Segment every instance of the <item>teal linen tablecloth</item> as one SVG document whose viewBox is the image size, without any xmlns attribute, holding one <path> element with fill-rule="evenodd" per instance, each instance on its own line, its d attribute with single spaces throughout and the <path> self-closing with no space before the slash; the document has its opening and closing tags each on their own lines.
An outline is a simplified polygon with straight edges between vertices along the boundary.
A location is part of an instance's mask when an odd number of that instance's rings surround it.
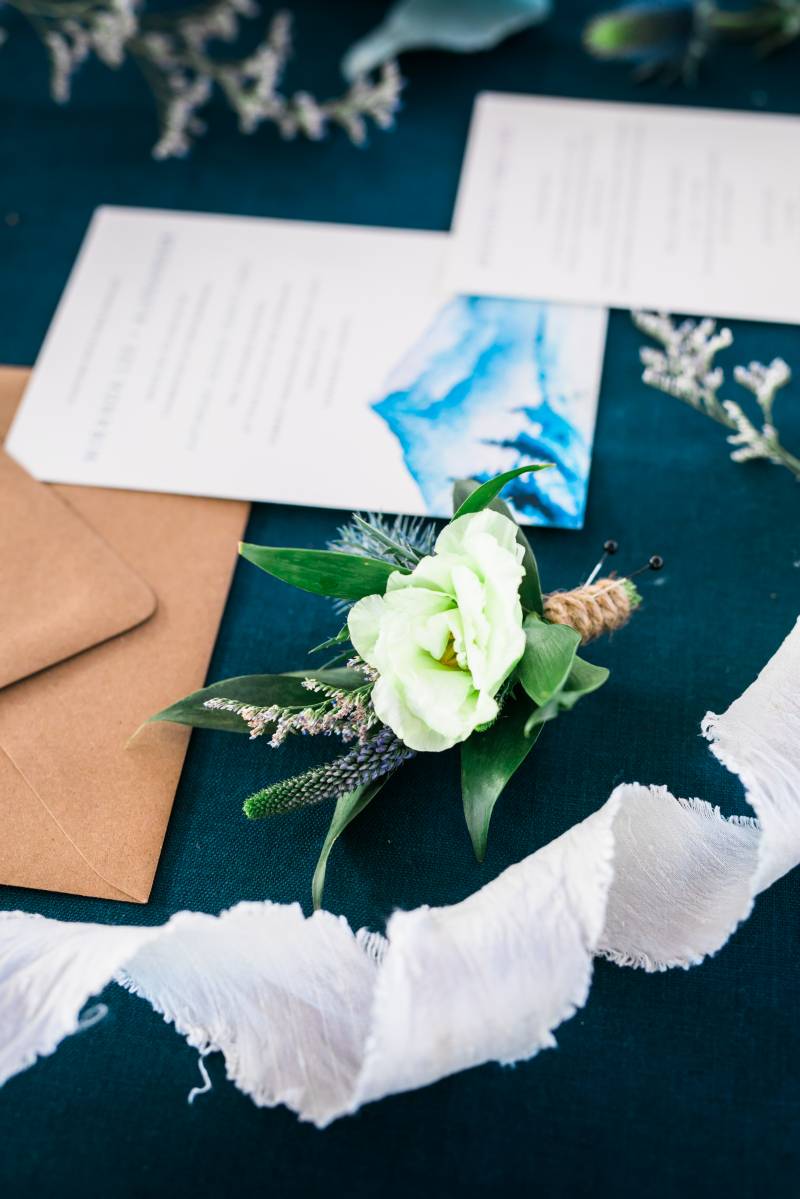
<svg viewBox="0 0 800 1199">
<path fill-rule="evenodd" d="M 514 1187 L 538 1195 L 777 1195 L 797 1193 L 800 1160 L 800 875 L 772 887 L 726 949 L 702 968 L 653 976 L 598 963 L 589 1005 L 558 1030 L 558 1048 L 511 1070 L 491 1065 L 383 1102 L 318 1133 L 284 1110 L 260 1111 L 225 1081 L 221 1059 L 208 1059 L 214 1089 L 189 1107 L 185 1096 L 198 1082 L 197 1056 L 143 1003 L 113 987 L 104 996 L 109 1016 L 0 1090 L 0 1193 L 11 1196 L 276 1196 L 410 1194 L 468 1197 Z M 631 627 L 589 655 L 614 669 L 603 695 L 551 726 L 496 812 L 487 862 L 476 867 L 462 822 L 455 755 L 411 763 L 342 840 L 332 858 L 325 904 L 358 925 L 380 928 L 392 908 L 455 902 L 595 809 L 622 780 L 667 784 L 677 795 L 705 797 L 729 812 L 746 811 L 739 784 L 718 767 L 698 733 L 706 709 L 722 710 L 749 683 L 788 632 L 800 608 L 800 491 L 784 470 L 729 462 L 721 429 L 639 383 L 638 337 L 624 312 L 610 321 L 586 529 L 536 534 L 544 583 L 570 586 L 588 572 L 605 537 L 619 538 L 626 567 L 660 551 L 668 564 Z M 625 67 L 592 63 L 580 49 L 580 28 L 591 4 L 562 3 L 555 20 L 479 57 L 414 54 L 402 63 L 410 85 L 397 129 L 358 151 L 337 135 L 320 145 L 282 143 L 271 131 L 241 139 L 222 108 L 190 160 L 157 164 L 147 158 L 155 134 L 147 98 L 135 74 L 87 68 L 67 109 L 49 103 L 41 51 L 21 27 L 0 57 L 0 219 L 0 250 L 0 362 L 33 363 L 94 206 L 110 203 L 435 229 L 448 228 L 473 98 L 482 89 L 797 112 L 797 52 L 758 64 L 744 48 L 715 59 L 694 91 L 637 87 Z M 216 912 L 241 899 L 308 900 L 308 883 L 329 814 L 321 809 L 253 827 L 239 813 L 242 796 L 306 762 L 309 744 L 288 745 L 278 754 L 222 734 L 200 733 L 192 740 L 151 902 L 147 908 L 0 888 L 0 904 L 64 919 L 157 923 L 183 907 Z M 297 667 L 297 649 L 325 637 L 334 625 L 326 602 L 291 591 L 242 562 L 237 569 L 209 677 Z M 377 19 L 379 3 L 298 4 L 296 84 L 334 90 L 336 55 Z M 247 535 L 249 541 L 318 546 L 332 535 L 341 513 L 255 506 Z M 800 368 L 800 335 L 795 328 L 738 323 L 736 361 L 780 355 Z M 786 443 L 800 445 L 800 405 L 796 385 L 779 407 Z"/>
</svg>

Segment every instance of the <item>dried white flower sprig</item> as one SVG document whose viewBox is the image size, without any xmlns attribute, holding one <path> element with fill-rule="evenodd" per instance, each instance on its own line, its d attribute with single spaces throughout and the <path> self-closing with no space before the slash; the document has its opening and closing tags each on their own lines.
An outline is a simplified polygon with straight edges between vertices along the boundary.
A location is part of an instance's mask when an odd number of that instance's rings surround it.
<svg viewBox="0 0 800 1199">
<path fill-rule="evenodd" d="M 346 690 L 328 684 L 312 677 L 304 678 L 300 684 L 304 690 L 321 696 L 319 700 L 302 705 L 288 705 L 274 704 L 263 706 L 215 696 L 205 701 L 204 706 L 207 710 L 229 712 L 239 716 L 247 726 L 251 741 L 270 731 L 269 746 L 277 749 L 291 733 L 312 736 L 337 734 L 344 743 L 355 741 L 365 743 L 378 722 L 369 697 L 378 673 L 355 656 L 348 660 L 346 669 L 364 674 L 366 681 L 362 686 L 351 686 Z"/>
<path fill-rule="evenodd" d="M 207 3 L 160 13 L 147 13 L 141 0 L 4 0 L 26 18 L 43 43 L 50 60 L 52 98 L 61 104 L 69 101 L 74 73 L 93 54 L 108 67 L 118 67 L 127 59 L 135 62 L 154 97 L 161 131 L 152 153 L 157 160 L 185 156 L 206 128 L 200 114 L 218 88 L 236 115 L 241 132 L 251 134 L 264 122 L 274 123 L 285 138 L 301 135 L 319 141 L 333 125 L 342 128 L 355 144 L 365 143 L 369 121 L 386 130 L 393 124 L 403 84 L 395 63 L 386 64 L 375 79 L 357 79 L 342 96 L 321 102 L 303 90 L 287 96 L 278 89 L 292 49 L 291 15 L 280 11 L 268 21 L 263 40 L 244 56 L 220 57 L 214 43 L 234 43 L 240 36 L 242 18 L 255 19 L 261 14 L 257 0 L 211 0 Z"/>
<path fill-rule="evenodd" d="M 733 345 L 733 334 L 727 326 L 717 330 L 715 320 L 706 318 L 698 322 L 687 320 L 677 324 L 669 315 L 635 311 L 632 315 L 636 327 L 659 343 L 663 349 L 646 346 L 641 348 L 640 355 L 644 369 L 642 377 L 646 384 L 682 400 L 731 431 L 727 442 L 735 447 L 730 456 L 736 463 L 759 459 L 785 467 L 800 481 L 800 459 L 784 448 L 773 419 L 773 409 L 777 391 L 791 380 L 791 370 L 784 360 L 776 357 L 768 366 L 755 361 L 746 366 L 740 365 L 734 368 L 734 380 L 753 394 L 761 414 L 760 428 L 753 423 L 738 403 L 718 396 L 724 382 L 724 371 L 715 362 L 716 353 Z"/>
</svg>

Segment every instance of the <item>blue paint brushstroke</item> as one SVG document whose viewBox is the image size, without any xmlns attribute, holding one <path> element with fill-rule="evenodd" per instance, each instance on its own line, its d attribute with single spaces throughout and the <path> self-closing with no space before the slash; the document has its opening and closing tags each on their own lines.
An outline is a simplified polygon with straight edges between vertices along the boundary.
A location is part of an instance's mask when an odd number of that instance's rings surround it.
<svg viewBox="0 0 800 1199">
<path fill-rule="evenodd" d="M 521 520 L 531 524 L 578 528 L 583 524 L 592 444 L 576 425 L 576 415 L 587 402 L 593 404 L 594 377 L 583 386 L 564 381 L 575 378 L 575 363 L 566 371 L 565 321 L 592 318 L 590 310 L 569 310 L 540 302 L 479 297 L 459 297 L 449 302 L 438 314 L 434 322 L 389 378 L 383 397 L 372 405 L 400 442 L 406 466 L 418 485 L 430 515 L 449 515 L 453 480 L 462 476 L 483 480 L 533 460 L 552 461 L 556 469 L 517 478 L 503 494 Z"/>
</svg>

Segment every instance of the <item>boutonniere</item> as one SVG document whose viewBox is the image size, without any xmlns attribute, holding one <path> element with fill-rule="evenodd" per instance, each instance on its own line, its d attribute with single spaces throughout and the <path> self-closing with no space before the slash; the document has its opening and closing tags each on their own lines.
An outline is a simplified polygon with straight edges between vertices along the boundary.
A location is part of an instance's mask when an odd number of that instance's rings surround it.
<svg viewBox="0 0 800 1199">
<path fill-rule="evenodd" d="M 505 786 L 530 752 L 545 724 L 603 685 L 609 672 L 577 655 L 580 645 L 624 625 L 641 600 L 632 578 L 599 577 L 599 567 L 580 588 L 543 594 L 533 549 L 499 494 L 505 486 L 521 474 L 545 468 L 537 463 L 500 475 L 480 485 L 466 481 L 455 484 L 455 515 L 439 534 L 431 521 L 355 516 L 328 550 L 314 550 L 241 545 L 242 555 L 264 571 L 298 588 L 334 599 L 347 608 L 346 622 L 336 635 L 310 652 L 332 650 L 336 656 L 321 669 L 226 679 L 194 693 L 151 718 L 263 737 L 275 749 L 291 734 L 337 736 L 344 752 L 329 763 L 266 787 L 244 800 L 244 813 L 258 820 L 329 800 L 336 805 L 312 884 L 314 906 L 320 906 L 328 857 L 335 840 L 403 763 L 416 754 L 460 748 L 463 807 L 477 861 L 484 860 L 492 811 Z M 648 567 L 658 570 L 661 559 L 652 558 Z"/>
</svg>

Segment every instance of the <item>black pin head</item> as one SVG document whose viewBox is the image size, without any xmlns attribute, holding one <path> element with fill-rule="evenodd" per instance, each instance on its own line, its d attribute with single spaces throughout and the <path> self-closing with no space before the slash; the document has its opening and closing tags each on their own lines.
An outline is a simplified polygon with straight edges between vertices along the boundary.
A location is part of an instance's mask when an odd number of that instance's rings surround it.
<svg viewBox="0 0 800 1199">
<path fill-rule="evenodd" d="M 583 586 L 588 586 L 592 584 L 599 574 L 609 556 L 616 554 L 619 548 L 618 542 L 613 539 L 607 539 L 603 545 L 603 554 L 601 558 L 585 581 Z"/>
<path fill-rule="evenodd" d="M 626 576 L 630 579 L 634 578 L 648 571 L 660 571 L 664 566 L 664 559 L 659 555 L 652 555 L 646 564 L 637 570 L 631 572 Z"/>
</svg>

